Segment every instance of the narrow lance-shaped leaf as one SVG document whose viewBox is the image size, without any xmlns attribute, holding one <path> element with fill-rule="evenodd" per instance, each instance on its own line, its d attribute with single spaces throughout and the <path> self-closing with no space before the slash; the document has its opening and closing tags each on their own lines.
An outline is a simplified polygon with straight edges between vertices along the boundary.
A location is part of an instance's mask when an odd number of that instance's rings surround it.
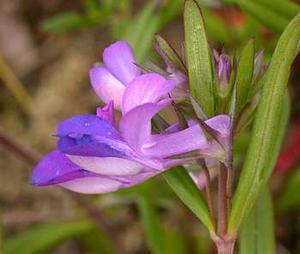
<svg viewBox="0 0 300 254">
<path fill-rule="evenodd" d="M 182 60 L 176 52 L 166 40 L 158 34 L 156 34 L 155 37 L 156 41 L 164 52 L 165 52 L 171 61 L 179 68 L 184 71 L 186 71 L 186 68 Z"/>
<path fill-rule="evenodd" d="M 210 215 L 206 201 L 186 170 L 182 167 L 179 166 L 166 171 L 163 175 L 169 185 L 178 196 L 181 200 L 203 223 L 211 232 L 215 232 L 214 225 Z"/>
<path fill-rule="evenodd" d="M 288 80 L 291 66 L 296 54 L 300 36 L 300 13 L 291 22 L 287 27 L 279 40 L 271 61 L 269 68 L 266 73 L 267 77 L 263 89 L 259 105 L 257 111 L 251 136 L 251 140 L 236 192 L 234 196 L 232 208 L 229 219 L 228 229 L 229 233 L 235 233 L 238 229 L 242 221 L 253 205 L 258 194 L 262 186 L 266 181 L 270 172 L 270 167 L 273 166 L 274 155 L 276 155 L 275 145 L 277 136 L 282 102 L 285 90 Z"/>
<path fill-rule="evenodd" d="M 253 74 L 254 62 L 254 41 L 255 40 L 251 39 L 246 44 L 241 53 L 237 69 L 235 85 L 236 86 L 237 98 L 236 105 L 237 109 L 236 109 L 238 114 L 243 107 L 244 107 L 247 102 L 248 95 L 250 88 L 252 78 Z"/>
<path fill-rule="evenodd" d="M 147 242 L 152 254 L 163 254 L 164 252 L 164 244 L 163 229 L 159 220 L 159 216 L 154 205 L 151 202 L 148 197 L 144 195 L 144 196 L 139 197 L 139 208 L 141 216 L 141 221 L 143 225 Z"/>
<path fill-rule="evenodd" d="M 275 246 L 274 223 L 274 218 L 273 211 L 272 200 L 269 189 L 266 185 L 261 192 L 255 204 L 250 213 L 245 220 L 242 225 L 239 237 L 239 254 L 275 254 Z"/>
<path fill-rule="evenodd" d="M 289 120 L 290 116 L 291 108 L 290 96 L 286 88 L 286 92 L 282 103 L 283 103 L 280 115 L 280 118 L 277 132 L 275 142 L 274 141 L 273 155 L 270 160 L 268 168 L 267 177 L 268 178 L 270 177 L 272 173 L 278 158 L 281 148 L 285 135 Z"/>
<path fill-rule="evenodd" d="M 211 61 L 211 57 L 210 48 L 207 39 L 205 30 L 205 26 L 199 5 L 195 1 L 191 0 L 187 0 L 185 3 L 184 12 L 184 20 L 185 42 L 185 48 L 187 67 L 188 67 L 189 81 L 191 92 L 196 101 L 201 104 L 202 107 L 206 114 L 210 117 L 214 115 L 214 104 L 213 83 L 213 79 Z"/>
</svg>

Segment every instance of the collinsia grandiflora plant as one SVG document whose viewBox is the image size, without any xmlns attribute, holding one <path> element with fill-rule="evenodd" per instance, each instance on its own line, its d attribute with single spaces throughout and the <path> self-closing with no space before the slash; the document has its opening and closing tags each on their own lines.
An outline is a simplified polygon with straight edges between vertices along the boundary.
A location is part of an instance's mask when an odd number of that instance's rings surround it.
<svg viewBox="0 0 300 254">
<path fill-rule="evenodd" d="M 206 37 L 204 25 L 199 7 L 194 0 L 186 0 L 184 12 L 185 40 L 185 55 L 182 59 L 161 36 L 155 35 L 154 47 L 165 63 L 165 68 L 160 68 L 151 62 L 149 67 L 141 66 L 136 63 L 133 50 L 126 41 L 117 41 L 105 49 L 102 56 L 103 62 L 95 64 L 90 71 L 90 78 L 92 86 L 99 98 L 107 104 L 103 108 L 97 108 L 96 114 L 74 116 L 58 124 L 56 135 L 58 139 L 57 149 L 44 157 L 35 168 L 32 174 L 32 183 L 37 186 L 57 185 L 73 191 L 89 194 L 107 193 L 136 185 L 162 172 L 167 181 L 181 199 L 199 218 L 209 230 L 212 238 L 218 248 L 219 253 L 232 253 L 240 225 L 248 213 L 272 169 L 280 143 L 277 133 L 281 103 L 288 77 L 288 70 L 297 51 L 300 17 L 296 17 L 282 35 L 267 71 L 263 64 L 263 51 L 256 52 L 253 38 L 247 42 L 237 58 L 211 49 Z M 233 197 L 233 139 L 255 119 L 252 138 L 243 169 Z M 161 117 L 161 111 L 171 107 L 177 122 L 168 122 Z M 215 201 L 210 182 L 212 177 L 218 177 L 218 199 Z M 205 178 L 206 201 L 199 190 Z M 115 117 L 115 111 L 120 111 L 122 115 L 118 122 Z M 283 55 L 287 47 L 292 53 L 287 56 Z M 191 166 L 198 167 L 198 171 L 190 171 Z M 200 169 L 205 173 L 199 175 Z M 276 107 L 272 111 L 271 104 Z"/>
</svg>

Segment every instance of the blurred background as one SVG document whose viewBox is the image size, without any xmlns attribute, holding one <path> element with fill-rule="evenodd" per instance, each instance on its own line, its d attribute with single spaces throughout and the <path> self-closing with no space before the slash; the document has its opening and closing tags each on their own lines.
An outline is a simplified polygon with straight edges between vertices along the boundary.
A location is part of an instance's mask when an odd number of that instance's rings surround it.
<svg viewBox="0 0 300 254">
<path fill-rule="evenodd" d="M 57 187 L 37 188 L 30 185 L 30 174 L 33 167 L 43 154 L 55 149 L 56 138 L 50 136 L 55 132 L 57 123 L 75 114 L 94 113 L 96 107 L 103 105 L 91 88 L 88 73 L 94 62 L 101 61 L 102 50 L 115 40 L 127 40 L 133 47 L 139 64 L 143 64 L 150 58 L 157 63 L 161 62 L 150 46 L 154 33 L 158 32 L 172 44 L 178 53 L 182 55 L 183 33 L 183 0 L 68 0 L 0 0 L 0 7 L 0 245 L 4 254 L 54 253 L 79 253 L 125 253 L 161 253 L 215 253 L 215 249 L 206 230 L 192 213 L 183 206 L 161 176 L 155 178 L 139 186 L 107 195 L 91 196 L 76 194 Z M 212 0 L 197 0 L 202 8 L 211 45 L 219 50 L 225 47 L 227 53 L 238 53 L 248 38 L 256 37 L 256 50 L 265 49 L 265 62 L 268 63 L 279 36 L 287 24 L 300 10 L 299 1 L 280 0 L 283 8 L 272 7 L 272 1 Z M 300 164 L 300 57 L 294 63 L 290 78 L 291 116 L 283 148 L 271 181 L 276 223 L 277 253 L 300 253 Z M 240 169 L 249 139 L 249 130 L 238 136 L 235 148 L 236 171 Z"/>
</svg>

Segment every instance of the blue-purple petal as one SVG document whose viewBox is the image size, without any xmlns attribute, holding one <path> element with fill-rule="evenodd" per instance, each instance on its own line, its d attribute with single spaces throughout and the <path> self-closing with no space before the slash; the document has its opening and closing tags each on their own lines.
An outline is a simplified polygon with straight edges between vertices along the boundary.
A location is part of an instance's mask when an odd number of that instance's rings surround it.
<svg viewBox="0 0 300 254">
<path fill-rule="evenodd" d="M 124 152 L 115 149 L 103 142 L 101 142 L 95 139 L 94 136 L 88 135 L 82 135 L 84 136 L 78 138 L 74 137 L 65 136 L 60 138 L 57 144 L 57 149 L 62 152 L 66 154 L 82 156 L 106 157 L 122 157 L 124 154 Z"/>
<path fill-rule="evenodd" d="M 65 120 L 58 125 L 57 132 L 57 136 L 61 137 L 65 136 L 80 137 L 84 135 L 98 136 L 103 137 L 118 139 L 120 139 L 120 136 L 111 123 L 95 115 L 80 115 Z"/>
<path fill-rule="evenodd" d="M 53 185 L 61 183 L 72 180 L 78 178 L 92 176 L 96 174 L 87 171 L 82 169 L 78 166 L 72 162 L 62 153 L 58 151 L 53 151 L 48 154 L 42 158 L 40 162 L 36 165 L 32 173 L 31 178 L 31 183 L 36 186 L 40 186 Z"/>
</svg>

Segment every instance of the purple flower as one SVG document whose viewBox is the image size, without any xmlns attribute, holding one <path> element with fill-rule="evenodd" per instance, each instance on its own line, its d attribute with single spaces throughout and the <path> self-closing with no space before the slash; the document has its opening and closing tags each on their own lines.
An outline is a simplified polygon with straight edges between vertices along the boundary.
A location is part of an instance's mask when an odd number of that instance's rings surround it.
<svg viewBox="0 0 300 254">
<path fill-rule="evenodd" d="M 219 156 L 220 150 L 214 141 L 208 141 L 197 123 L 191 123 L 189 128 L 179 131 L 170 132 L 166 134 L 152 134 L 151 129 L 151 118 L 170 103 L 170 99 L 165 99 L 167 94 L 174 88 L 174 83 L 157 74 L 144 74 L 133 78 L 124 88 L 120 106 L 123 115 L 117 128 L 115 124 L 113 109 L 113 103 L 109 102 L 106 107 L 97 109 L 97 115 L 82 115 L 73 117 L 61 122 L 58 126 L 56 135 L 59 139 L 57 145 L 57 150 L 46 155 L 35 168 L 32 174 L 32 184 L 37 186 L 56 185 L 81 193 L 105 193 L 132 186 L 141 182 L 173 166 L 190 162 L 193 158 L 179 159 L 175 156 L 196 151 L 199 157 L 204 154 L 211 157 Z M 207 125 L 219 132 L 220 136 L 226 138 L 229 133 L 230 118 L 224 114 L 205 121 Z M 133 76 L 127 75 L 120 75 L 126 67 L 116 70 L 106 63 L 107 68 L 121 79 L 128 81 Z"/>
<path fill-rule="evenodd" d="M 106 103 L 113 101 L 116 109 L 121 109 L 123 96 L 126 86 L 135 78 L 141 75 L 141 69 L 135 63 L 134 53 L 133 53 L 132 49 L 128 43 L 124 41 L 117 41 L 105 49 L 103 53 L 103 59 L 104 65 L 96 64 L 90 71 L 90 78 L 92 86 L 100 99 Z M 171 93 L 173 98 L 180 100 L 186 97 L 187 87 L 187 76 L 181 71 L 168 68 L 165 72 L 167 79 L 174 82 L 174 88 Z"/>
</svg>

